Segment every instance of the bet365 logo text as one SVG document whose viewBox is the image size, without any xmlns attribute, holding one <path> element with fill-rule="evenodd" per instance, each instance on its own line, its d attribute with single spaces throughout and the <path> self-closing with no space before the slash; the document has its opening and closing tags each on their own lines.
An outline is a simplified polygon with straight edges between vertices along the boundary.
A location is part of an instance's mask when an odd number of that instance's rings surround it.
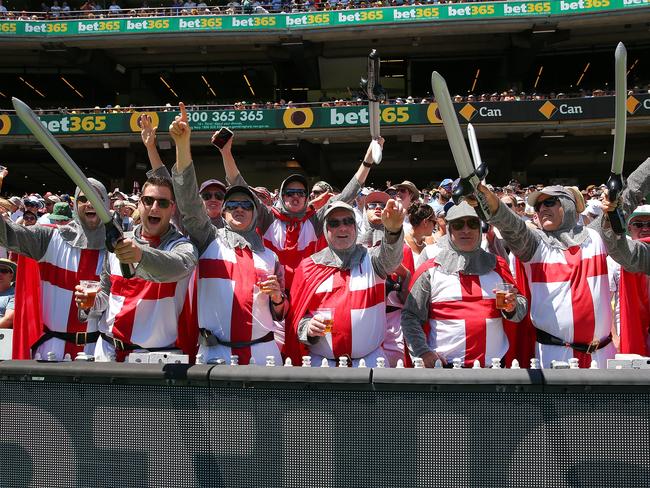
<svg viewBox="0 0 650 488">
<path fill-rule="evenodd" d="M 601 8 L 605 8 L 611 6 L 611 0 L 584 0 L 570 1 L 560 0 L 560 11 L 564 12 L 569 11 L 578 11 Z"/>
</svg>

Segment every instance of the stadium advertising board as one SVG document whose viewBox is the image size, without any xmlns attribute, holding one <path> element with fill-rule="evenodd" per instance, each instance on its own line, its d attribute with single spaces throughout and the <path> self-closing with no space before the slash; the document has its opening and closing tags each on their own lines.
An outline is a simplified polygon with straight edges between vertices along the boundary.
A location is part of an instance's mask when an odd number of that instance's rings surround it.
<svg viewBox="0 0 650 488">
<path fill-rule="evenodd" d="M 295 108 L 263 110 L 189 110 L 188 115 L 194 131 L 214 131 L 224 126 L 237 130 L 271 130 L 367 127 L 369 123 L 367 105 L 346 107 L 316 108 Z M 576 121 L 598 119 L 614 119 L 614 97 L 558 99 L 540 101 L 465 103 L 453 104 L 461 124 L 526 123 L 542 123 L 548 121 Z M 128 113 L 108 113 L 43 115 L 40 120 L 53 133 L 62 135 L 139 132 L 138 118 L 141 112 Z M 381 106 L 381 124 L 385 126 L 422 126 L 442 124 L 436 103 L 429 104 L 385 105 Z M 650 117 L 650 95 L 636 95 L 628 97 L 627 103 L 628 117 Z M 0 135 L 24 135 L 29 133 L 16 116 L 3 114 L 0 118 Z M 146 112 L 153 118 L 154 124 L 165 130 L 178 112 L 167 112 Z"/>
<path fill-rule="evenodd" d="M 372 25 L 380 23 L 401 23 L 470 20 L 503 19 L 519 17 L 543 17 L 592 13 L 643 7 L 650 7 L 650 0 L 531 0 L 523 1 L 442 4 L 387 8 L 306 12 L 302 13 L 280 14 L 176 16 L 148 18 L 100 18 L 64 21 L 56 20 L 40 21 L 6 20 L 0 21 L 0 36 L 50 36 L 54 37 L 85 35 L 219 31 L 246 31 L 299 29 Z"/>
</svg>

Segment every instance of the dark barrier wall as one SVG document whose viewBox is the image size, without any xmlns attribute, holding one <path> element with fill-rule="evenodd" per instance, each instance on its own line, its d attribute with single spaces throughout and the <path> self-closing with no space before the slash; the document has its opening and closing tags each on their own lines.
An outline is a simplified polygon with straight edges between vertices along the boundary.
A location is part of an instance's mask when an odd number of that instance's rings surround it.
<svg viewBox="0 0 650 488">
<path fill-rule="evenodd" d="M 191 487 L 214 486 L 251 487 L 271 486 L 314 487 L 454 487 L 460 486 L 507 487 L 649 486 L 650 478 L 650 379 L 646 370 L 596 371 L 322 369 L 207 366 L 106 365 L 87 363 L 42 364 L 24 361 L 0 363 L 1 426 L 0 451 L 0 486 L 94 487 L 141 486 Z"/>
</svg>

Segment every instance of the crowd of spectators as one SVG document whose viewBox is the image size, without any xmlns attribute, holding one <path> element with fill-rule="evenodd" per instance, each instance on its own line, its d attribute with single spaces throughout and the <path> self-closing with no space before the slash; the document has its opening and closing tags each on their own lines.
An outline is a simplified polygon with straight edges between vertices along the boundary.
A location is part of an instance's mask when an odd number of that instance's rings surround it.
<svg viewBox="0 0 650 488">
<path fill-rule="evenodd" d="M 189 105 L 187 110 L 250 110 L 299 108 L 306 107 L 315 108 L 346 107 L 366 105 L 368 101 L 363 98 L 354 96 L 347 98 L 337 98 L 323 97 L 319 102 L 295 102 L 291 100 L 281 99 L 275 102 L 269 101 L 237 101 L 230 104 L 210 103 Z M 455 103 L 536 101 L 575 98 L 587 98 L 609 96 L 615 95 L 612 90 L 599 89 L 589 90 L 581 90 L 577 92 L 551 92 L 547 94 L 519 92 L 513 89 L 498 92 L 477 94 L 470 93 L 466 95 L 455 94 L 452 99 Z M 137 106 L 132 104 L 124 107 L 118 104 L 83 108 L 78 107 L 74 108 L 63 107 L 51 108 L 38 107 L 34 110 L 38 115 L 57 114 L 75 114 L 98 113 L 106 114 L 127 113 L 146 111 L 156 111 L 160 112 L 173 111 L 172 103 L 158 106 Z M 435 102 L 434 97 L 414 97 L 409 95 L 404 97 L 388 98 L 386 104 L 402 105 L 425 104 Z M 641 95 L 650 93 L 650 84 L 646 86 L 636 86 L 629 90 L 629 95 Z"/>
<path fill-rule="evenodd" d="M 287 13 L 385 7 L 398 7 L 412 5 L 431 5 L 453 3 L 460 3 L 497 0 L 265 0 L 261 2 L 257 0 L 233 0 L 221 2 L 208 1 L 176 0 L 157 6 L 152 6 L 145 0 L 140 3 L 135 2 L 111 0 L 110 2 L 90 1 L 74 2 L 72 7 L 65 1 L 52 0 L 52 4 L 42 2 L 37 12 L 33 12 L 6 6 L 0 0 L 0 18 L 20 20 L 50 20 L 80 18 L 123 18 L 180 15 L 217 15 Z"/>
</svg>

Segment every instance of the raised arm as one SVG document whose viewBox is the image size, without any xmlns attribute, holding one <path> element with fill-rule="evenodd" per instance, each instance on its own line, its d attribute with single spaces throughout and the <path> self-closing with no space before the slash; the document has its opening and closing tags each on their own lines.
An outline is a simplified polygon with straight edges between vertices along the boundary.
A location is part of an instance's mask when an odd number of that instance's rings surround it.
<svg viewBox="0 0 650 488">
<path fill-rule="evenodd" d="M 147 151 L 149 162 L 154 173 L 161 168 L 165 168 L 157 149 L 156 144 L 156 135 L 157 127 L 154 128 L 151 117 L 143 113 L 139 118 L 140 125 L 142 129 L 141 132 L 141 139 Z"/>
<path fill-rule="evenodd" d="M 372 150 L 370 144 L 360 165 L 356 172 L 341 193 L 329 199 L 330 203 L 337 201 L 342 201 L 349 204 L 353 204 L 361 189 L 365 184 L 369 172 L 374 163 L 372 157 Z M 318 211 L 315 216 L 315 226 L 318 234 L 322 229 L 324 215 L 329 205 L 323 205 Z M 383 149 L 384 139 L 379 137 L 378 141 Z"/>
<path fill-rule="evenodd" d="M 391 199 L 387 202 L 382 214 L 382 222 L 384 226 L 384 236 L 379 247 L 371 248 L 368 252 L 370 253 L 373 267 L 376 273 L 384 278 L 397 269 L 401 263 L 403 258 L 404 237 L 403 228 L 403 222 L 407 210 L 403 208 L 400 203 Z"/>
<path fill-rule="evenodd" d="M 492 216 L 489 223 L 498 229 L 513 254 L 521 260 L 525 262 L 531 259 L 535 252 L 541 240 L 540 236 L 526 225 L 524 221 L 507 207 L 504 203 L 500 201 L 496 195 L 485 186 L 481 184 L 478 189 L 486 196 L 488 202 L 488 206 Z"/>
<path fill-rule="evenodd" d="M 230 185 L 241 184 L 238 179 L 241 175 L 233 155 L 232 152 L 232 146 L 234 135 L 232 136 L 222 148 L 218 148 L 221 154 L 226 175 L 226 182 Z M 219 132 L 215 132 L 212 137 L 212 141 L 213 143 Z"/>
<path fill-rule="evenodd" d="M 176 163 L 172 170 L 172 180 L 177 204 L 182 216 L 182 223 L 187 233 L 197 247 L 200 255 L 215 237 L 216 231 L 208 216 L 198 193 L 198 187 L 190 150 L 191 129 L 189 125 L 185 106 L 181 101 L 180 106 L 180 115 L 176 117 L 169 128 L 170 134 L 176 145 Z"/>
</svg>

